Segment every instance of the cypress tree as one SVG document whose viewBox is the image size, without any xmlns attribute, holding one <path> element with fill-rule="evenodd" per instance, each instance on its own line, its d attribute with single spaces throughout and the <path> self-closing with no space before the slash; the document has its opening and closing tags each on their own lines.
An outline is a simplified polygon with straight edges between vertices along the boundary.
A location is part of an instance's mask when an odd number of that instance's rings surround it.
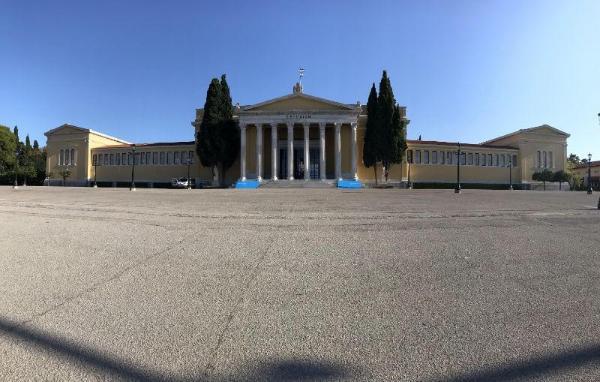
<svg viewBox="0 0 600 382">
<path fill-rule="evenodd" d="M 380 160 L 387 170 L 389 170 L 390 161 L 393 156 L 393 146 L 392 125 L 395 106 L 396 103 L 394 97 L 390 81 L 385 70 L 384 69 L 379 87 L 379 91 L 377 107 L 377 120 L 380 140 L 378 145 L 380 152 Z"/>
<path fill-rule="evenodd" d="M 37 140 L 34 140 L 33 145 L 33 149 L 35 150 L 39 150 L 39 145 Z"/>
<path fill-rule="evenodd" d="M 201 164 L 206 167 L 210 167 L 214 178 L 218 162 L 217 158 L 218 142 L 216 142 L 216 133 L 220 119 L 220 115 L 221 87 L 218 79 L 213 78 L 208 88 L 204 108 L 204 112 L 200 128 L 197 135 L 196 144 L 196 148 Z"/>
<path fill-rule="evenodd" d="M 377 91 L 373 82 L 369 95 L 367 105 L 367 119 L 363 149 L 363 162 L 367 168 L 373 166 L 374 170 L 376 183 L 377 183 L 377 167 L 376 165 L 379 158 L 378 153 L 377 106 Z"/>
<path fill-rule="evenodd" d="M 222 172 L 221 170 L 222 179 L 224 179 L 226 171 L 233 165 L 239 153 L 240 145 L 239 141 L 240 137 L 240 133 L 237 121 L 233 119 L 233 106 L 230 93 L 230 89 L 226 80 L 226 76 L 224 73 L 221 77 L 221 109 L 222 119 L 220 129 L 220 143 L 221 147 L 219 161 L 221 165 Z"/>
<path fill-rule="evenodd" d="M 211 168 L 214 179 L 221 185 L 224 178 L 224 173 L 235 161 L 239 152 L 239 131 L 237 122 L 233 118 L 233 107 L 229 87 L 226 80 L 226 76 L 222 74 L 221 79 L 213 78 L 207 91 L 203 117 L 199 131 L 196 138 L 196 148 L 202 165 Z"/>
<path fill-rule="evenodd" d="M 394 164 L 401 163 L 405 152 L 407 148 L 406 139 L 406 133 L 407 121 L 402 115 L 399 105 L 396 105 L 394 109 L 394 114 L 392 120 L 391 132 L 392 134 L 391 156 L 389 159 L 389 164 Z"/>
</svg>

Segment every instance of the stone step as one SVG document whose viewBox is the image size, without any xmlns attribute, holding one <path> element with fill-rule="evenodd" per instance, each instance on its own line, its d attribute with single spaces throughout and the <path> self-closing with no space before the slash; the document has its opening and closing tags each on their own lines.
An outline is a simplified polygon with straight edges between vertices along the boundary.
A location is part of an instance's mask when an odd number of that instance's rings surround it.
<svg viewBox="0 0 600 382">
<path fill-rule="evenodd" d="M 260 186 L 260 188 L 334 188 L 337 186 L 337 182 L 334 180 L 327 180 L 323 181 L 319 180 L 312 180 L 308 181 L 302 180 L 277 180 L 279 181 L 265 180 Z"/>
</svg>

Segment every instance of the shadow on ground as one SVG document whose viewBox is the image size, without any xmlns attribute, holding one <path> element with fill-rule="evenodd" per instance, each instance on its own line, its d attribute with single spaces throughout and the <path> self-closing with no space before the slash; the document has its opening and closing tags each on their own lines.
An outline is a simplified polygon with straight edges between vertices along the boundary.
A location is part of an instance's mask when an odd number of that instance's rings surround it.
<svg viewBox="0 0 600 382">
<path fill-rule="evenodd" d="M 326 361 L 299 359 L 288 359 L 263 361 L 249 367 L 243 367 L 229 375 L 218 376 L 213 375 L 181 377 L 146 368 L 138 367 L 126 361 L 112 357 L 102 352 L 75 344 L 65 339 L 32 328 L 20 326 L 0 317 L 0 337 L 7 337 L 44 351 L 71 358 L 70 362 L 90 369 L 90 372 L 107 374 L 120 379 L 147 381 L 209 381 L 250 380 L 273 381 L 302 381 L 356 379 L 364 377 L 358 368 L 352 372 L 346 367 Z M 600 345 L 592 345 L 546 356 L 527 359 L 522 361 L 474 371 L 451 377 L 435 380 L 440 382 L 477 381 L 499 382 L 531 379 L 592 365 L 600 366 Z"/>
<path fill-rule="evenodd" d="M 25 328 L 0 317 L 0 337 L 8 337 L 40 350 L 69 358 L 68 362 L 90 369 L 90 372 L 106 374 L 119 379 L 147 381 L 173 381 L 177 382 L 200 381 L 214 382 L 236 380 L 291 381 L 331 380 L 352 379 L 353 375 L 344 367 L 329 362 L 299 359 L 270 360 L 258 363 L 252 367 L 238 369 L 231 375 L 218 376 L 213 375 L 181 377 L 146 368 L 137 367 L 129 362 L 110 356 L 105 353 L 86 347 L 75 344 L 63 338 L 45 333 L 30 327 Z"/>
</svg>

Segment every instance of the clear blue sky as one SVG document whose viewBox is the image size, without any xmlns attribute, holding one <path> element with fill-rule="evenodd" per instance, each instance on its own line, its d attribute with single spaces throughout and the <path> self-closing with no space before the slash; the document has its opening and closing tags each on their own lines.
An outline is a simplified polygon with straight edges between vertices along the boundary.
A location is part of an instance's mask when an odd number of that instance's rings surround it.
<svg viewBox="0 0 600 382">
<path fill-rule="evenodd" d="M 600 160 L 600 127 L 597 116 L 600 111 L 600 1 L 503 0 L 439 1 L 214 1 L 44 1 L 0 0 L 0 124 L 15 126 L 45 144 L 43 132 L 67 122 L 138 142 L 193 139 L 194 108 L 202 107 L 210 78 L 227 73 L 234 102 L 249 104 L 290 93 L 300 65 L 305 67 L 304 92 L 343 102 L 366 102 L 371 82 L 378 82 L 383 68 L 388 70 L 398 103 L 408 106 L 409 138 L 478 142 L 521 128 L 547 123 L 572 134 L 568 150 L 582 155 L 590 151 Z"/>
</svg>

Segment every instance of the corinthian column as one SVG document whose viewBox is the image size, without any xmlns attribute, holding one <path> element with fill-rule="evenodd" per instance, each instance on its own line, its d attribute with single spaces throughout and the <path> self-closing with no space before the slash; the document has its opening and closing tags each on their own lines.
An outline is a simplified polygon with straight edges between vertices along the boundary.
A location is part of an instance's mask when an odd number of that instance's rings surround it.
<svg viewBox="0 0 600 382">
<path fill-rule="evenodd" d="M 337 180 L 342 180 L 341 165 L 341 123 L 334 123 L 335 129 L 335 176 Z"/>
<path fill-rule="evenodd" d="M 320 177 L 321 181 L 326 179 L 326 170 L 325 147 L 325 123 L 320 123 L 319 125 L 320 139 L 320 161 L 319 165 L 320 173 Z"/>
<path fill-rule="evenodd" d="M 294 180 L 293 167 L 293 156 L 294 152 L 293 141 L 293 129 L 294 125 L 293 123 L 289 123 L 287 124 L 288 132 L 288 136 L 287 140 L 288 146 L 288 180 Z"/>
<path fill-rule="evenodd" d="M 273 182 L 278 180 L 277 174 L 278 154 L 278 148 L 277 127 L 277 123 L 273 123 L 271 126 L 271 142 L 272 156 L 271 154 L 272 160 L 272 178 Z"/>
<path fill-rule="evenodd" d="M 354 180 L 358 180 L 357 171 L 357 123 L 355 122 L 351 124 L 352 146 L 352 154 L 351 158 L 352 164 L 352 175 Z"/>
<path fill-rule="evenodd" d="M 240 175 L 241 181 L 245 181 L 246 179 L 246 129 L 247 125 L 245 124 L 241 124 L 240 127 L 240 134 L 241 132 L 240 139 Z"/>
<path fill-rule="evenodd" d="M 262 161 L 263 147 L 262 124 L 258 123 L 256 126 L 256 165 L 257 179 L 259 182 L 262 181 Z"/>
<path fill-rule="evenodd" d="M 303 124 L 304 132 L 304 180 L 310 180 L 310 161 L 309 140 L 309 133 L 310 125 L 309 123 L 305 123 Z"/>
</svg>

